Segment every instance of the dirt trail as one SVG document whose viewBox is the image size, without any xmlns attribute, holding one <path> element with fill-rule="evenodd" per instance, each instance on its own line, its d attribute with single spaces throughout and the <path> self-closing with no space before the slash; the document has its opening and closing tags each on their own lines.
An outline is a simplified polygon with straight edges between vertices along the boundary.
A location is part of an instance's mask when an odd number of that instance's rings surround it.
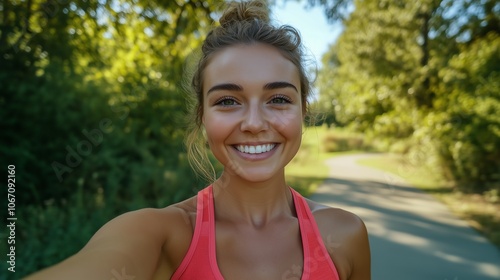
<svg viewBox="0 0 500 280">
<path fill-rule="evenodd" d="M 431 196 L 405 183 L 403 179 L 388 173 L 356 164 L 359 159 L 375 156 L 368 154 L 335 157 L 327 161 L 330 168 L 329 178 L 318 189 L 311 199 L 330 206 L 342 208 L 358 215 L 364 220 L 369 232 L 372 254 L 372 280 L 500 280 L 500 251 L 464 222 L 452 214 L 446 207 Z"/>
</svg>

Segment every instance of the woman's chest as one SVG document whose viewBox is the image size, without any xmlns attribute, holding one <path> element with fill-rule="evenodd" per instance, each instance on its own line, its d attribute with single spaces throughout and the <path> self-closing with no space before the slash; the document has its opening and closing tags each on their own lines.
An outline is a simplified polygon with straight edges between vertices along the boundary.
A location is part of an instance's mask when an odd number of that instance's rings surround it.
<svg viewBox="0 0 500 280">
<path fill-rule="evenodd" d="M 303 249 L 300 232 L 298 225 L 293 223 L 285 226 L 268 228 L 269 229 L 234 228 L 222 226 L 218 226 L 216 232 L 216 256 L 218 268 L 226 280 L 238 279 L 239 280 L 248 279 L 257 280 L 278 279 L 297 280 L 301 279 L 304 263 Z"/>
</svg>

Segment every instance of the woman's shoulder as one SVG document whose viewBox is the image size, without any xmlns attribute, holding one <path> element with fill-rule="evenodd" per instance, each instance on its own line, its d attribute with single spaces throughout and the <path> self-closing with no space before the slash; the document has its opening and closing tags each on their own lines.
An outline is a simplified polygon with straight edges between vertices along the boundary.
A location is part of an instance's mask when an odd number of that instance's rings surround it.
<svg viewBox="0 0 500 280">
<path fill-rule="evenodd" d="M 142 228 L 146 227 L 152 229 L 156 228 L 161 230 L 154 230 L 147 233 L 152 234 L 162 232 L 168 233 L 169 231 L 184 227 L 192 228 L 191 218 L 196 216 L 196 196 L 195 196 L 180 202 L 176 203 L 163 208 L 144 208 L 137 210 L 127 212 L 113 219 L 106 224 L 105 227 L 121 227 Z M 146 232 L 142 231 L 142 235 Z"/>
<path fill-rule="evenodd" d="M 193 231 L 196 219 L 196 195 L 183 201 L 161 208 L 144 208 L 137 210 L 128 212 L 121 215 L 108 222 L 101 230 L 109 228 L 114 231 L 124 229 L 130 234 L 138 234 L 144 237 L 152 238 L 165 245 L 169 243 L 175 243 L 179 242 L 179 238 L 190 236 Z"/>
<path fill-rule="evenodd" d="M 370 250 L 367 229 L 362 219 L 354 213 L 338 208 L 328 206 L 306 199 L 316 221 L 319 230 L 327 250 L 332 258 L 340 274 L 347 276 L 345 279 L 369 279 L 370 265 Z"/>
<path fill-rule="evenodd" d="M 364 223 L 360 217 L 353 213 L 340 208 L 331 207 L 308 199 L 306 199 L 308 205 L 319 227 L 329 229 L 328 231 L 333 231 L 338 233 L 339 231 L 344 232 L 347 234 L 353 233 L 353 232 L 366 230 Z"/>
<path fill-rule="evenodd" d="M 151 248 L 160 248 L 177 237 L 192 231 L 192 226 L 190 217 L 192 212 L 190 205 L 191 205 L 194 197 L 178 203 L 162 208 L 144 208 L 124 213 L 109 221 L 97 231 L 84 248 L 84 250 L 90 247 L 100 247 L 102 243 L 113 244 L 117 247 L 125 246 L 134 240 L 147 240 Z"/>
<path fill-rule="evenodd" d="M 176 203 L 164 208 L 159 210 L 161 217 L 161 222 L 165 227 L 166 232 L 168 236 L 167 242 L 170 242 L 175 244 L 179 241 L 178 238 L 186 239 L 187 236 L 190 242 L 196 221 L 196 217 L 197 195 L 190 198 L 180 202 Z"/>
</svg>

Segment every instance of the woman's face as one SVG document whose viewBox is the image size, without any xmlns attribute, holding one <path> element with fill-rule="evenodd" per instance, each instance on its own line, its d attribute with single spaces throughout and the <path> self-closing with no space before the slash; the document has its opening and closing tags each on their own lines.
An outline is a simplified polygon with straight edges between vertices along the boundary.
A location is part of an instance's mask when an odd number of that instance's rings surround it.
<svg viewBox="0 0 500 280">
<path fill-rule="evenodd" d="M 217 53 L 212 57 L 204 71 L 203 90 L 204 97 L 203 112 L 203 122 L 205 127 L 209 145 L 214 155 L 224 166 L 226 171 L 239 176 L 248 181 L 257 182 L 268 180 L 276 176 L 284 176 L 284 168 L 296 154 L 301 142 L 303 117 L 300 90 L 300 81 L 298 71 L 294 64 L 282 56 L 280 52 L 274 47 L 262 44 L 237 45 L 226 48 Z"/>
</svg>

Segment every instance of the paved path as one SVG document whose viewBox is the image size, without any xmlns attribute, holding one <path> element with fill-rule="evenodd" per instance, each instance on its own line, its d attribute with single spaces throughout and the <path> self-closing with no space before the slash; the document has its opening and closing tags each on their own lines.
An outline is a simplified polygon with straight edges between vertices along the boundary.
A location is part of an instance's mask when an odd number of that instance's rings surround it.
<svg viewBox="0 0 500 280">
<path fill-rule="evenodd" d="M 355 213 L 364 220 L 369 233 L 372 255 L 372 280 L 500 280 L 500 252 L 484 238 L 462 221 L 449 212 L 447 208 L 430 196 L 404 183 L 402 179 L 385 172 L 357 165 L 356 160 L 372 156 L 364 154 L 339 157 L 326 161 L 330 167 L 330 177 L 318 189 L 311 199 L 334 207 L 338 207 Z"/>
</svg>

